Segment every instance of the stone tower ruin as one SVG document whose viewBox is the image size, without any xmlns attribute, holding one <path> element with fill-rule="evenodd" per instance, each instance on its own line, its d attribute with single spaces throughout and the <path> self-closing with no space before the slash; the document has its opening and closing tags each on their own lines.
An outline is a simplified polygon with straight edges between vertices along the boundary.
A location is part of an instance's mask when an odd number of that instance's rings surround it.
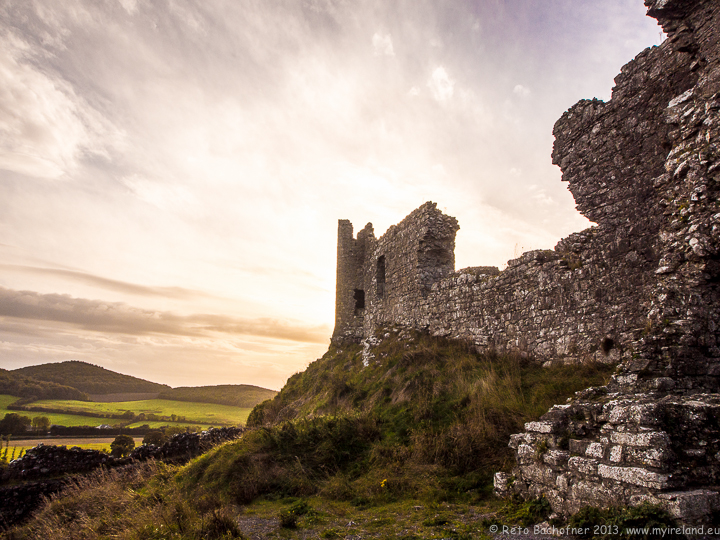
<svg viewBox="0 0 720 540">
<path fill-rule="evenodd" d="M 397 225 L 391 227 L 377 240 L 370 222 L 354 239 L 352 224 L 347 220 L 340 220 L 338 228 L 338 253 L 336 299 L 336 322 L 332 340 L 335 344 L 348 340 L 357 341 L 372 333 L 375 328 L 387 324 L 402 324 L 413 326 L 419 309 L 423 306 L 434 284 L 450 275 L 454 270 L 454 256 L 455 234 L 459 227 L 456 219 L 445 215 L 437 209 L 435 203 L 428 202 L 413 212 Z"/>
</svg>

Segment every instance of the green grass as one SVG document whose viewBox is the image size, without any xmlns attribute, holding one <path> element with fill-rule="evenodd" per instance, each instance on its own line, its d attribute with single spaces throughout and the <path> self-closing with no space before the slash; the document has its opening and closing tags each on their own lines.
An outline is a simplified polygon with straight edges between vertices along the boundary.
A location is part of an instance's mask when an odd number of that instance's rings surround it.
<svg viewBox="0 0 720 540">
<path fill-rule="evenodd" d="M 157 397 L 164 399 L 202 403 L 211 403 L 246 408 L 251 408 L 265 400 L 273 398 L 279 392 L 251 385 L 215 385 L 217 386 L 185 387 L 174 388 L 163 392 Z"/>
<path fill-rule="evenodd" d="M 507 446 L 509 435 L 521 431 L 524 422 L 537 418 L 555 403 L 562 403 L 576 391 L 605 383 L 613 368 L 601 365 L 542 368 L 537 364 L 511 356 L 479 355 L 461 343 L 417 334 L 405 338 L 391 337 L 372 350 L 376 357 L 364 367 L 359 345 L 332 349 L 302 373 L 292 376 L 280 394 L 253 409 L 248 422 L 252 427 L 240 439 L 215 448 L 181 468 L 150 471 L 141 479 L 116 479 L 114 486 L 99 482 L 70 497 L 51 502 L 29 526 L 22 538 L 79 537 L 75 516 L 82 514 L 93 539 L 118 535 L 129 538 L 202 538 L 210 522 L 221 528 L 231 522 L 243 527 L 244 520 L 261 519 L 275 528 L 271 538 L 341 538 L 349 536 L 406 538 L 489 538 L 487 514 L 501 507 L 492 495 L 492 473 L 512 467 L 513 453 Z M 537 513 L 530 507 L 506 513 L 505 519 L 529 519 Z"/>
<path fill-rule="evenodd" d="M 0 413 L 4 414 L 8 412 L 7 407 L 10 403 L 11 404 L 19 399 L 17 396 L 13 396 L 0 394 Z"/>
<path fill-rule="evenodd" d="M 411 449 L 413 456 L 419 460 L 463 473 L 493 467 L 497 470 L 507 466 L 512 454 L 506 447 L 509 435 L 521 431 L 524 422 L 540 416 L 556 403 L 562 403 L 576 391 L 603 384 L 615 367 L 600 364 L 543 368 L 537 363 L 511 356 L 504 357 L 492 354 L 478 355 L 462 343 L 418 334 L 406 339 L 388 338 L 373 350 L 374 359 L 364 366 L 360 346 L 354 345 L 331 349 L 323 358 L 311 364 L 305 372 L 291 377 L 278 396 L 257 406 L 248 418 L 248 426 L 268 426 L 284 421 L 316 415 L 341 415 L 361 410 L 377 419 L 381 423 L 383 452 L 394 452 L 398 448 Z"/>
<path fill-rule="evenodd" d="M 154 399 L 148 400 L 104 403 L 67 400 L 43 400 L 31 403 L 32 407 L 51 409 L 61 409 L 68 414 L 81 413 L 96 415 L 98 418 L 114 414 L 122 414 L 127 411 L 132 411 L 136 416 L 142 414 L 168 418 L 164 421 L 158 420 L 162 424 L 167 424 L 173 414 L 177 417 L 174 421 L 193 425 L 237 425 L 246 421 L 251 409 L 223 405 Z M 135 424 L 142 425 L 150 422 L 137 418 Z"/>
<path fill-rule="evenodd" d="M 39 416 L 44 416 L 49 418 L 52 424 L 66 426 L 94 426 L 106 423 L 103 419 L 77 415 L 58 413 L 51 413 L 27 411 L 15 411 L 7 409 L 8 405 L 20 399 L 16 396 L 0 395 L 0 418 L 5 416 L 8 413 L 15 413 L 32 418 Z"/>
<path fill-rule="evenodd" d="M 370 508 L 361 508 L 350 502 L 314 497 L 304 499 L 286 498 L 273 501 L 262 500 L 240 509 L 224 502 L 211 491 L 199 486 L 191 499 L 176 482 L 177 468 L 152 461 L 133 470 L 100 471 L 79 480 L 78 486 L 69 488 L 63 497 L 48 501 L 28 524 L 11 531 L 12 537 L 30 540 L 44 540 L 48 538 L 84 538 L 89 539 L 111 538 L 168 539 L 241 538 L 248 539 L 259 524 L 269 529 L 269 534 L 261 538 L 365 538 L 434 539 L 440 538 L 489 540 L 488 527 L 484 522 L 484 516 L 499 506 L 495 501 L 475 507 L 444 503 L 435 504 L 411 499 Z M 296 517 L 292 527 L 282 527 L 280 519 L 292 512 Z"/>
</svg>

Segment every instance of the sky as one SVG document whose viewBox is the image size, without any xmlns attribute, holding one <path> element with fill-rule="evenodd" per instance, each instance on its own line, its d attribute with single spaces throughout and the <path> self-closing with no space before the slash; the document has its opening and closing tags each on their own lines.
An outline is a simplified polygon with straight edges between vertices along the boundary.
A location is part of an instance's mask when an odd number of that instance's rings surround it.
<svg viewBox="0 0 720 540">
<path fill-rule="evenodd" d="M 0 367 L 7 369 L 75 359 L 172 386 L 252 384 L 275 389 L 326 351 L 333 326 L 337 219 L 350 219 L 357 231 L 372 221 L 377 236 L 428 200 L 459 220 L 455 268 L 504 264 L 526 250 L 552 248 L 559 239 L 591 225 L 574 207 L 574 201 L 551 158 L 553 123 L 580 98 L 608 100 L 619 69 L 646 47 L 659 44 L 664 36 L 654 20 L 646 17 L 642 0 L 151 0 L 0 0 Z"/>
</svg>

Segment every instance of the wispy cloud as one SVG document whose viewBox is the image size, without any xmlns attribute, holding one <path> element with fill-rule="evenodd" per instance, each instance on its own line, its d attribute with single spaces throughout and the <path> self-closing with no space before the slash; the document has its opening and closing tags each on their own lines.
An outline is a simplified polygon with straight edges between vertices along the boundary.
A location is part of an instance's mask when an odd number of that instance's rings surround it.
<svg viewBox="0 0 720 540">
<path fill-rule="evenodd" d="M 165 297 L 180 299 L 190 299 L 205 295 L 204 293 L 179 287 L 150 287 L 111 279 L 83 272 L 63 269 L 37 267 L 22 265 L 0 264 L 0 269 L 25 273 L 23 274 L 53 277 L 58 277 L 105 289 L 133 295 Z"/>
<path fill-rule="evenodd" d="M 374 54 L 377 56 L 383 55 L 388 56 L 393 56 L 395 55 L 391 36 L 389 34 L 385 35 L 381 35 L 380 33 L 375 33 L 372 38 L 372 43 L 374 50 Z"/>
<path fill-rule="evenodd" d="M 448 101 L 453 96 L 455 83 L 449 76 L 445 68 L 440 66 L 433 70 L 432 74 L 427 84 L 431 91 L 433 96 L 437 101 L 442 102 Z"/>
<path fill-rule="evenodd" d="M 183 316 L 167 312 L 146 310 L 121 303 L 76 298 L 60 294 L 42 294 L 30 291 L 18 291 L 0 288 L 0 317 L 58 322 L 76 326 L 90 331 L 136 335 L 162 334 L 193 337 L 207 337 L 215 332 L 263 337 L 310 343 L 327 343 L 330 329 L 326 325 L 308 326 L 271 318 L 248 319 L 212 314 L 199 314 Z"/>
<path fill-rule="evenodd" d="M 58 178 L 76 169 L 82 156 L 95 154 L 107 156 L 108 147 L 122 145 L 123 133 L 115 128 L 79 95 L 70 83 L 38 68 L 38 63 L 43 60 L 42 54 L 29 42 L 11 31 L 0 35 L 0 169 L 7 169 L 38 177 L 51 179 Z"/>
<path fill-rule="evenodd" d="M 502 2 L 286 1 L 282 2 L 207 0 L 191 2 L 149 2 L 145 0 L 36 0 L 0 3 L 0 204 L 2 312 L 0 362 L 38 362 L 75 357 L 113 363 L 139 357 L 159 367 L 169 354 L 184 359 L 182 369 L 210 372 L 197 358 L 212 358 L 214 372 L 242 370 L 260 378 L 271 357 L 275 382 L 303 366 L 326 342 L 333 319 L 337 218 L 349 218 L 357 228 L 372 220 L 378 235 L 424 201 L 433 200 L 462 223 L 455 253 L 459 266 L 500 265 L 513 255 L 513 246 L 551 247 L 560 237 L 587 226 L 550 161 L 552 124 L 575 100 L 595 96 L 606 99 L 620 66 L 657 38 L 655 22 L 646 19 L 640 0 L 521 2 L 511 9 Z M 40 327 L 52 329 L 41 335 L 30 333 Z"/>
</svg>

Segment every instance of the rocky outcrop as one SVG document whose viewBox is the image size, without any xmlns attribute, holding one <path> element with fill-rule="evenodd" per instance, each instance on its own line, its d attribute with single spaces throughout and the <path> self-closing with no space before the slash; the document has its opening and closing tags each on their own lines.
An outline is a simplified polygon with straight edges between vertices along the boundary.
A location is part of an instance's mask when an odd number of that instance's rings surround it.
<svg viewBox="0 0 720 540">
<path fill-rule="evenodd" d="M 557 512 L 567 515 L 585 506 L 635 505 L 645 501 L 659 504 L 687 524 L 708 525 L 711 514 L 720 512 L 720 354 L 718 330 L 720 326 L 720 149 L 718 142 L 720 127 L 720 4 L 714 1 L 646 0 L 649 15 L 657 18 L 668 36 L 663 45 L 646 50 L 621 70 L 610 102 L 581 101 L 568 111 L 555 126 L 554 162 L 559 164 L 581 211 L 598 223 L 596 237 L 608 239 L 615 229 L 619 243 L 631 247 L 627 254 L 646 261 L 653 272 L 643 275 L 642 307 L 646 323 L 607 387 L 582 392 L 571 403 L 554 407 L 537 422 L 527 423 L 524 433 L 514 435 L 509 445 L 517 451 L 517 465 L 511 474 L 496 474 L 496 490 L 500 495 L 546 496 Z M 594 249 L 609 245 L 601 240 Z"/>
</svg>

